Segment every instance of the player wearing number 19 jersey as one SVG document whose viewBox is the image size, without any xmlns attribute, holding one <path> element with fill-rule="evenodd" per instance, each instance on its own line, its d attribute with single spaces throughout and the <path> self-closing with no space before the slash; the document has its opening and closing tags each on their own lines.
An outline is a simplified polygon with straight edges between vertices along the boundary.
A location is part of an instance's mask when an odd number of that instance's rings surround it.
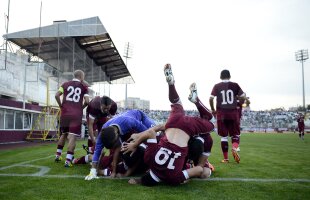
<svg viewBox="0 0 310 200">
<path fill-rule="evenodd" d="M 87 85 L 83 83 L 84 79 L 84 72 L 80 70 L 76 70 L 74 73 L 74 79 L 70 81 L 63 83 L 57 92 L 55 98 L 58 104 L 61 109 L 60 122 L 60 128 L 61 136 L 58 143 L 55 161 L 61 161 L 61 156 L 62 150 L 65 144 L 65 140 L 68 139 L 68 149 L 66 158 L 65 167 L 71 166 L 71 163 L 74 153 L 76 137 L 79 137 L 81 133 L 81 129 L 83 110 L 88 104 L 89 100 L 88 90 Z M 60 99 L 60 96 L 63 96 L 62 102 Z"/>
<path fill-rule="evenodd" d="M 214 86 L 211 93 L 210 100 L 210 105 L 212 112 L 215 112 L 214 105 L 214 99 L 216 96 L 216 114 L 218 130 L 218 133 L 221 137 L 221 145 L 224 158 L 223 162 L 228 162 L 228 136 L 230 136 L 232 141 L 232 153 L 236 162 L 239 163 L 240 159 L 239 155 L 237 152 L 240 140 L 239 123 L 240 119 L 237 108 L 237 98 L 245 99 L 246 95 L 238 84 L 230 81 L 230 72 L 227 70 L 223 70 L 220 77 L 222 81 Z"/>
<path fill-rule="evenodd" d="M 140 180 L 131 179 L 128 183 L 135 184 L 140 182 L 144 185 L 149 186 L 155 185 L 159 182 L 164 182 L 173 185 L 177 185 L 182 183 L 192 177 L 200 177 L 203 172 L 203 167 L 198 166 L 188 169 L 183 169 L 188 153 L 188 142 L 191 137 L 199 134 L 200 133 L 208 133 L 214 129 L 214 125 L 209 121 L 212 117 L 212 113 L 202 104 L 197 95 L 196 84 L 192 84 L 190 88 L 191 94 L 190 92 L 189 100 L 195 104 L 201 116 L 199 117 L 186 116 L 180 99 L 174 84 L 174 78 L 170 64 L 166 64 L 164 70 L 169 90 L 169 99 L 172 104 L 169 117 L 165 125 L 159 125 L 147 130 L 142 133 L 137 134 L 137 138 L 132 142 L 123 145 L 123 152 L 130 151 L 136 148 L 142 141 L 146 140 L 147 146 L 144 156 L 144 160 L 150 169 Z M 156 131 L 165 131 L 165 137 L 164 135 L 157 144 Z"/>
</svg>

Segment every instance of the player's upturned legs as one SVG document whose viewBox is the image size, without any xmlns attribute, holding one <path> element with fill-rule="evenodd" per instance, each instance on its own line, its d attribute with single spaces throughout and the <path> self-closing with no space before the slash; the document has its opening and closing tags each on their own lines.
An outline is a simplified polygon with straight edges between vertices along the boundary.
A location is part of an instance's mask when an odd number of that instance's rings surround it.
<svg viewBox="0 0 310 200">
<path fill-rule="evenodd" d="M 174 82 L 174 78 L 172 72 L 171 66 L 170 64 L 166 64 L 164 68 L 164 72 L 165 74 L 166 80 L 169 85 L 173 85 L 175 81 Z"/>
<path fill-rule="evenodd" d="M 190 101 L 195 104 L 197 101 L 198 96 L 197 92 L 197 88 L 196 83 L 193 83 L 191 84 L 189 90 L 190 88 L 190 93 L 188 98 L 189 100 Z"/>
<path fill-rule="evenodd" d="M 166 64 L 164 68 L 164 72 L 166 79 L 167 82 L 169 87 L 169 99 L 171 103 L 180 103 L 180 99 L 175 87 L 174 83 L 175 83 L 173 74 L 172 73 L 171 65 L 170 64 Z"/>
<path fill-rule="evenodd" d="M 198 95 L 196 83 L 192 83 L 190 86 L 190 93 L 188 97 L 189 101 L 190 101 L 195 104 L 199 112 L 201 118 L 209 120 L 211 120 L 213 116 L 211 111 L 202 103 L 198 97 Z"/>
</svg>

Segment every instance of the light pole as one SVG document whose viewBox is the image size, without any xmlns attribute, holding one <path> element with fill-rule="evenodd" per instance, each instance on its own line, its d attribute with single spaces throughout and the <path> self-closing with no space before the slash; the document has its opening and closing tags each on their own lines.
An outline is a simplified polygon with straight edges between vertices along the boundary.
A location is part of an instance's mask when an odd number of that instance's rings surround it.
<svg viewBox="0 0 310 200">
<path fill-rule="evenodd" d="M 127 63 L 127 59 L 131 58 L 132 56 L 132 45 L 131 47 L 129 42 L 128 41 L 125 45 L 124 51 L 125 63 L 127 68 L 128 68 Z M 127 107 L 127 84 L 126 82 L 125 89 L 125 110 Z"/>
<path fill-rule="evenodd" d="M 296 61 L 300 61 L 302 64 L 302 80 L 303 96 L 303 107 L 304 111 L 306 109 L 305 106 L 305 94 L 304 79 L 304 65 L 303 63 L 309 58 L 308 51 L 307 49 L 303 49 L 301 50 L 300 50 L 296 52 L 295 51 L 295 55 Z"/>
</svg>

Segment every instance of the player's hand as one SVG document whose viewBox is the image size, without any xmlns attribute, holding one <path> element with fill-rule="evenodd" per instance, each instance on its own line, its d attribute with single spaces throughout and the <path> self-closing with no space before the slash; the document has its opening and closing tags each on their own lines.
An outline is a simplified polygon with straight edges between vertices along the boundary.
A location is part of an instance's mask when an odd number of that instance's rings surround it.
<svg viewBox="0 0 310 200">
<path fill-rule="evenodd" d="M 122 146 L 121 150 L 123 153 L 124 154 L 131 152 L 130 156 L 134 155 L 133 154 L 136 150 L 137 149 L 135 144 L 132 142 L 128 143 L 126 142 L 122 144 Z"/>
<path fill-rule="evenodd" d="M 95 168 L 91 168 L 90 173 L 85 177 L 85 181 L 86 180 L 98 179 L 99 177 L 97 175 L 97 170 Z"/>
<path fill-rule="evenodd" d="M 200 178 L 205 179 L 209 178 L 211 176 L 212 172 L 210 168 L 205 167 L 204 166 L 203 171 L 200 177 Z"/>
<path fill-rule="evenodd" d="M 133 133 L 127 141 L 129 142 L 132 141 L 136 141 L 139 136 L 139 134 L 135 133 L 134 135 Z"/>
</svg>

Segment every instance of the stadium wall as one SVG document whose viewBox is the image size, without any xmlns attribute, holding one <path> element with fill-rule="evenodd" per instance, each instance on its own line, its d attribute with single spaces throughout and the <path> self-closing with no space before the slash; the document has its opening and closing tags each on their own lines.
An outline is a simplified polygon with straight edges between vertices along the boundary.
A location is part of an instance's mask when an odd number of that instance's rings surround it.
<svg viewBox="0 0 310 200">
<path fill-rule="evenodd" d="M 25 109 L 23 109 L 23 102 L 17 101 L 16 100 L 1 98 L 0 96 L 0 143 L 18 142 L 26 140 L 27 135 L 31 130 L 33 126 L 35 119 L 37 119 L 43 108 L 43 107 L 34 103 L 25 103 Z M 57 132 L 52 130 L 48 135 L 53 135 Z M 38 130 L 34 132 L 39 132 Z"/>
</svg>

